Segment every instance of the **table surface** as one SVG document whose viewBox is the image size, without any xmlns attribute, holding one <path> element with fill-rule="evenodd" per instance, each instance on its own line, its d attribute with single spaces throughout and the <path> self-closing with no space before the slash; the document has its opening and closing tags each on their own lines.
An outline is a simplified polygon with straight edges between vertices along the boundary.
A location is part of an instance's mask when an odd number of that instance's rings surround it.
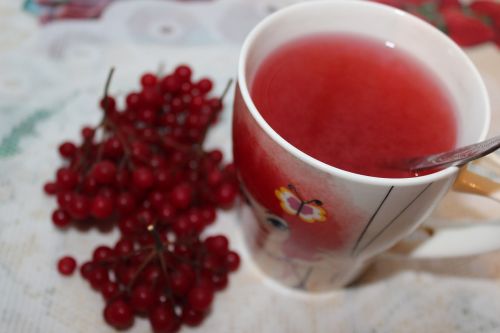
<svg viewBox="0 0 500 333">
<path fill-rule="evenodd" d="M 56 203 L 41 193 L 42 184 L 49 179 L 60 162 L 56 152 L 57 144 L 66 139 L 76 139 L 82 124 L 97 123 L 99 116 L 96 105 L 108 68 L 113 65 L 118 69 L 111 89 L 118 97 L 137 85 L 137 78 L 143 71 L 156 69 L 161 61 L 168 70 L 180 62 L 192 63 L 196 75 L 208 75 L 215 79 L 217 92 L 221 92 L 226 81 L 235 76 L 239 49 L 246 32 L 268 13 L 293 1 L 244 1 L 228 0 L 192 2 L 148 1 L 118 1 L 109 6 L 98 20 L 57 21 L 40 26 L 35 17 L 21 10 L 21 1 L 0 0 L 0 126 L 0 332 L 113 332 L 103 321 L 101 296 L 90 290 L 81 277 L 65 278 L 56 273 L 55 262 L 61 255 L 70 254 L 83 261 L 97 244 L 111 244 L 118 234 L 54 230 L 49 217 Z M 196 329 L 183 328 L 183 332 L 492 332 L 500 332 L 500 251 L 475 256 L 434 260 L 410 260 L 398 255 L 383 254 L 354 285 L 338 291 L 312 296 L 281 288 L 260 273 L 249 258 L 243 246 L 237 210 L 220 213 L 217 224 L 207 233 L 222 232 L 230 236 L 233 246 L 243 254 L 243 266 L 230 280 L 230 286 L 217 297 L 213 312 L 202 326 Z M 444 221 L 486 219 L 498 220 L 500 205 L 485 199 L 450 192 L 433 216 Z M 491 135 L 500 134 L 500 51 L 493 45 L 483 45 L 466 51 L 483 76 L 490 94 L 493 112 Z M 231 155 L 229 129 L 231 110 L 226 106 L 220 123 L 209 135 L 207 146 L 222 148 L 229 160 Z M 129 332 L 147 332 L 148 323 L 140 319 Z"/>
</svg>

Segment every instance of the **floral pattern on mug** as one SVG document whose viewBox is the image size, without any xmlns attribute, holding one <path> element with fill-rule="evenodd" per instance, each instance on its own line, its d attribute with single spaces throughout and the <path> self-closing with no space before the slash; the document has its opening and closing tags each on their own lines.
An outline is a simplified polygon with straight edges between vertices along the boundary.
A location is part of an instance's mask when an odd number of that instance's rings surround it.
<svg viewBox="0 0 500 333">
<path fill-rule="evenodd" d="M 298 193 L 294 185 L 288 183 L 287 187 L 282 186 L 278 189 L 275 190 L 275 196 L 279 199 L 281 208 L 288 214 L 298 216 L 303 221 L 308 223 L 323 222 L 326 220 L 327 213 L 322 207 L 322 202 L 316 199 L 308 200 L 304 200 Z"/>
</svg>

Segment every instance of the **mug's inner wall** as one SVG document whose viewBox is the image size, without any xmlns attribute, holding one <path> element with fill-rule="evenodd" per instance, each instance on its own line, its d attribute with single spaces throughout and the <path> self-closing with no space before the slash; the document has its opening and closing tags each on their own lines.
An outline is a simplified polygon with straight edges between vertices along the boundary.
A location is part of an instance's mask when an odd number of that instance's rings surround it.
<svg viewBox="0 0 500 333">
<path fill-rule="evenodd" d="M 421 61 L 437 76 L 448 91 L 457 112 L 457 121 L 458 131 L 457 145 L 461 146 L 477 142 L 486 131 L 485 126 L 488 122 L 488 105 L 482 89 L 483 85 L 479 76 L 468 59 L 455 44 L 439 31 L 423 21 L 398 10 L 385 6 L 365 3 L 364 1 L 331 1 L 302 6 L 296 6 L 277 13 L 269 20 L 263 22 L 250 38 L 245 66 L 246 90 L 250 88 L 259 65 L 271 52 L 290 40 L 310 34 L 329 32 L 354 33 L 394 43 L 397 48 L 401 48 Z"/>
</svg>

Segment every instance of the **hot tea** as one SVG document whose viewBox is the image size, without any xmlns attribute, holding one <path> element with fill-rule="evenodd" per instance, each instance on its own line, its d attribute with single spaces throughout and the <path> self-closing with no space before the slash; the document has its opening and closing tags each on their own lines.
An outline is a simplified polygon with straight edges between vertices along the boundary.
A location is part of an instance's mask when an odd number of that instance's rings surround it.
<svg viewBox="0 0 500 333">
<path fill-rule="evenodd" d="M 251 95 L 258 110 L 271 127 L 283 138 L 308 155 L 337 168 L 360 174 L 378 177 L 401 178 L 415 176 L 408 170 L 399 170 L 390 166 L 388 162 L 406 157 L 415 157 L 448 150 L 454 148 L 457 140 L 457 126 L 453 104 L 447 92 L 435 76 L 421 63 L 389 41 L 384 41 L 351 34 L 325 33 L 298 38 L 286 43 L 270 54 L 259 67 L 251 85 Z"/>
</svg>

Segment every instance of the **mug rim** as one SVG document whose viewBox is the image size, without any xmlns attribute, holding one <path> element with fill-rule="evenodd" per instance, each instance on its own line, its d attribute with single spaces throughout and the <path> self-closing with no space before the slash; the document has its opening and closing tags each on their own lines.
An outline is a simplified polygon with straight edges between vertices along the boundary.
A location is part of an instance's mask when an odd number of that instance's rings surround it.
<svg viewBox="0 0 500 333">
<path fill-rule="evenodd" d="M 377 177 L 359 174 L 341 169 L 321 161 L 300 150 L 282 137 L 270 126 L 257 109 L 249 93 L 245 68 L 249 51 L 260 33 L 276 20 L 286 15 L 290 12 L 300 10 L 301 8 L 328 5 L 333 5 L 357 7 L 361 7 L 389 12 L 390 11 L 420 26 L 426 33 L 438 35 L 447 46 L 463 60 L 463 64 L 478 83 L 484 104 L 485 121 L 476 142 L 484 140 L 487 135 L 491 119 L 490 102 L 484 82 L 476 67 L 462 49 L 445 34 L 428 23 L 402 10 L 379 3 L 365 1 L 347 0 L 319 0 L 290 5 L 266 17 L 254 27 L 246 37 L 241 50 L 238 65 L 238 86 L 243 99 L 252 117 L 266 134 L 281 147 L 290 153 L 296 158 L 309 165 L 328 174 L 339 176 L 350 181 L 365 183 L 373 185 L 400 186 L 407 186 L 424 184 L 434 182 L 449 177 L 458 171 L 458 167 L 449 167 L 427 175 L 403 178 L 391 178 Z"/>
</svg>

